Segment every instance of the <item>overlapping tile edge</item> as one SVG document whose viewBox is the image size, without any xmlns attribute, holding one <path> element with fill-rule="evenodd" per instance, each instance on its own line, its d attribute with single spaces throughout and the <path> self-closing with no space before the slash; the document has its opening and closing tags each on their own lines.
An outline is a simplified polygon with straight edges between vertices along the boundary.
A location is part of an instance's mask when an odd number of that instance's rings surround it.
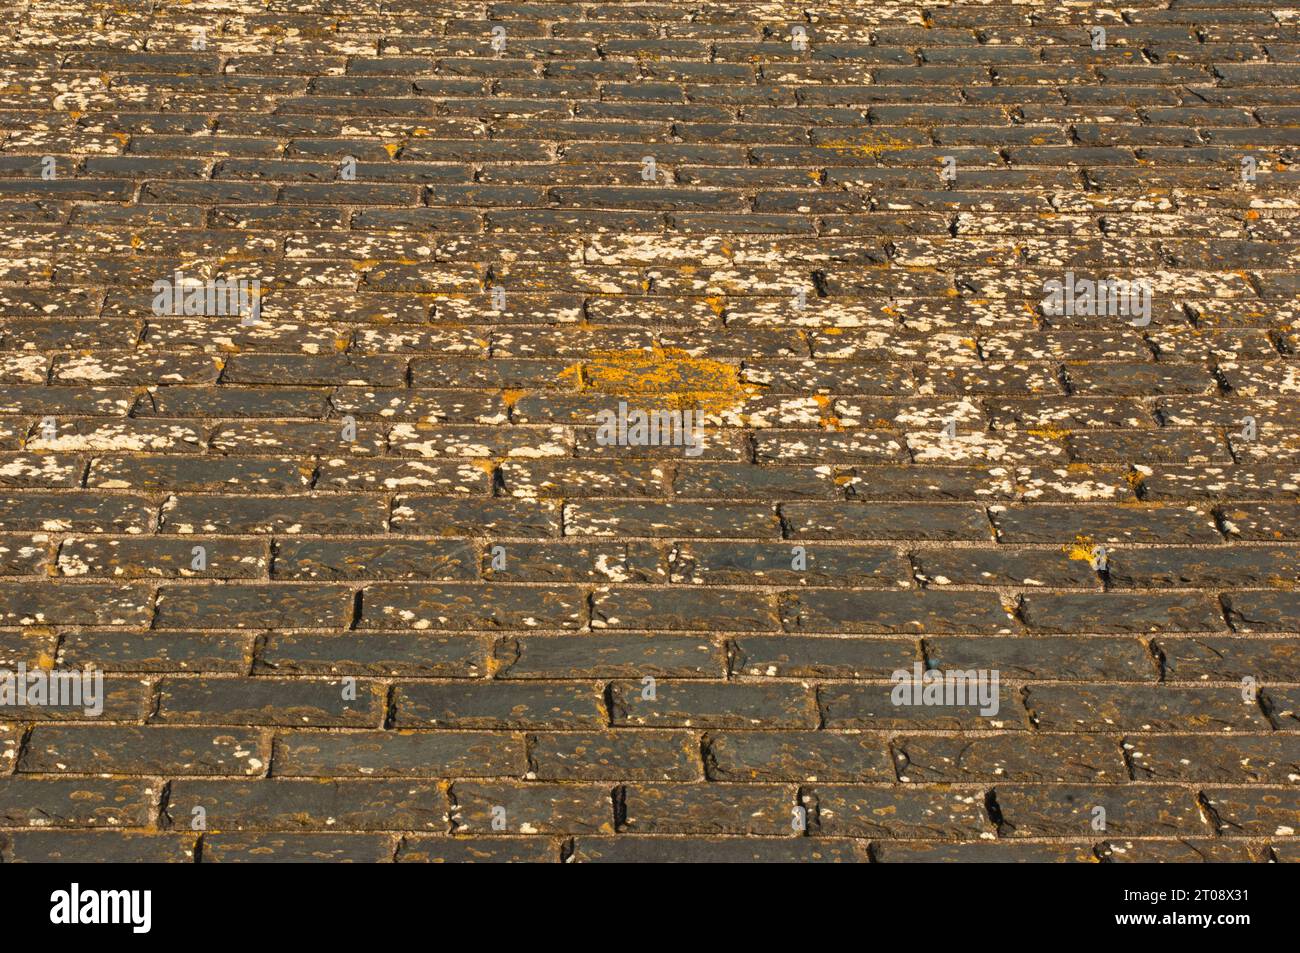
<svg viewBox="0 0 1300 953">
<path fill-rule="evenodd" d="M 1012 3 L 509 3 L 415 0 L 24 3 L 0 25 L 0 686 L 100 672 L 96 704 L 0 707 L 0 860 L 229 861 L 1292 861 L 1300 828 L 1300 443 L 1295 315 L 1300 123 L 1300 11 L 1244 0 L 1162 0 L 1113 6 Z M 900 704 L 900 691 L 922 672 L 979 676 L 983 702 Z M 676 413 L 675 445 L 628 438 L 629 413 Z M 1050 290 L 1110 281 L 1116 294 L 1062 304 Z"/>
</svg>

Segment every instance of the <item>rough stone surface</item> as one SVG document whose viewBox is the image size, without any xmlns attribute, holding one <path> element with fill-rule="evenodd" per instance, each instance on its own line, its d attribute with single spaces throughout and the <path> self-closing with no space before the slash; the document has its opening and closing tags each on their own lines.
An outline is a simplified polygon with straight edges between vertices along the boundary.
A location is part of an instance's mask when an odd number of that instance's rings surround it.
<svg viewBox="0 0 1300 953">
<path fill-rule="evenodd" d="M 1294 167 L 1300 108 L 1297 13 L 1251 0 L 1142 0 L 1118 10 L 1092 2 L 531 1 L 19 0 L 0 21 L 0 672 L 105 672 L 100 710 L 71 701 L 0 705 L 0 862 L 1168 862 L 1300 860 L 1300 212 Z M 1057 309 L 1049 283 L 1136 282 Z M 257 315 L 226 308 L 219 281 L 256 282 Z M 178 279 L 178 309 L 155 300 Z"/>
</svg>

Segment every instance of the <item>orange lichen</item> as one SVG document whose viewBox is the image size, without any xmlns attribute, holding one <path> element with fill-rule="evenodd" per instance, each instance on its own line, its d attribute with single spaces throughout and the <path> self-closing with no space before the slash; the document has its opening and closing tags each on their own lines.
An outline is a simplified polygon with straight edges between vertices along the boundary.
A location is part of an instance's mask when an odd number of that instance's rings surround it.
<svg viewBox="0 0 1300 953">
<path fill-rule="evenodd" d="M 830 431 L 843 430 L 840 418 L 834 412 L 834 401 L 830 396 L 822 395 L 813 395 L 813 399 L 819 407 L 819 424 L 822 429 Z"/>
<path fill-rule="evenodd" d="M 1090 537 L 1079 535 L 1073 544 L 1066 546 L 1063 550 L 1070 560 L 1087 562 L 1091 563 L 1096 557 L 1096 546 Z"/>
<path fill-rule="evenodd" d="M 686 350 L 656 346 L 651 348 L 594 352 L 590 358 L 566 368 L 560 375 L 560 379 L 575 384 L 578 390 L 639 399 L 647 404 L 685 409 L 697 408 L 709 413 L 733 409 L 759 390 L 753 385 L 741 383 L 737 366 L 710 359 L 693 357 Z"/>
<path fill-rule="evenodd" d="M 818 144 L 818 147 L 852 155 L 877 158 L 884 152 L 897 151 L 916 148 L 915 144 L 902 141 L 886 134 L 880 137 L 880 141 L 859 143 L 843 139 L 828 140 Z"/>
</svg>

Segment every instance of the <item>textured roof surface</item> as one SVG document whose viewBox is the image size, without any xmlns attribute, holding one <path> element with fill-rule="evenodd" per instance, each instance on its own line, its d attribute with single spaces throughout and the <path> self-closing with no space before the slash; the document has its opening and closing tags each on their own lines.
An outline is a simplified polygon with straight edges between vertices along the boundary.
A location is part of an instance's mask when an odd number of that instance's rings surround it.
<svg viewBox="0 0 1300 953">
<path fill-rule="evenodd" d="M 494 2 L 416 0 L 65 0 L 19 4 L 0 29 L 0 667 L 105 673 L 102 710 L 28 703 L 0 708 L 0 860 L 1163 860 L 1295 860 L 1300 823 L 1300 502 L 1296 300 L 1300 13 L 1253 0 L 1160 0 L 1112 6 L 1014 3 Z M 618 410 L 704 413 L 703 445 L 611 444 L 597 424 Z M 989 698 L 898 700 L 921 670 L 972 675 Z M 243 315 L 213 296 L 171 309 L 158 295 L 248 281 Z M 1099 303 L 1050 292 L 1116 280 Z"/>
</svg>

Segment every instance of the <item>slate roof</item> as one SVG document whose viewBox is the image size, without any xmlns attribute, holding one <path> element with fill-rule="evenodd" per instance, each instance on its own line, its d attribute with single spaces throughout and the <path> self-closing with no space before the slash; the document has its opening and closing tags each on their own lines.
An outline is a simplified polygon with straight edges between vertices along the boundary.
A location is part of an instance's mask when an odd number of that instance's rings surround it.
<svg viewBox="0 0 1300 953">
<path fill-rule="evenodd" d="M 0 710 L 0 860 L 1099 861 L 1296 860 L 1300 817 L 1300 549 L 1296 292 L 1300 13 L 1253 0 L 1154 0 L 1125 3 L 439 2 L 432 0 L 54 0 L 20 3 L 0 27 L 0 667 L 104 673 L 103 709 L 13 705 Z M 999 675 L 996 714 L 969 704 L 895 705 L 892 675 L 915 667 Z M 705 413 L 704 447 L 608 445 L 596 421 L 619 408 Z M 155 283 L 257 281 L 258 318 L 155 308 Z M 1050 282 L 1128 281 L 1127 314 L 1054 307 Z"/>
</svg>

